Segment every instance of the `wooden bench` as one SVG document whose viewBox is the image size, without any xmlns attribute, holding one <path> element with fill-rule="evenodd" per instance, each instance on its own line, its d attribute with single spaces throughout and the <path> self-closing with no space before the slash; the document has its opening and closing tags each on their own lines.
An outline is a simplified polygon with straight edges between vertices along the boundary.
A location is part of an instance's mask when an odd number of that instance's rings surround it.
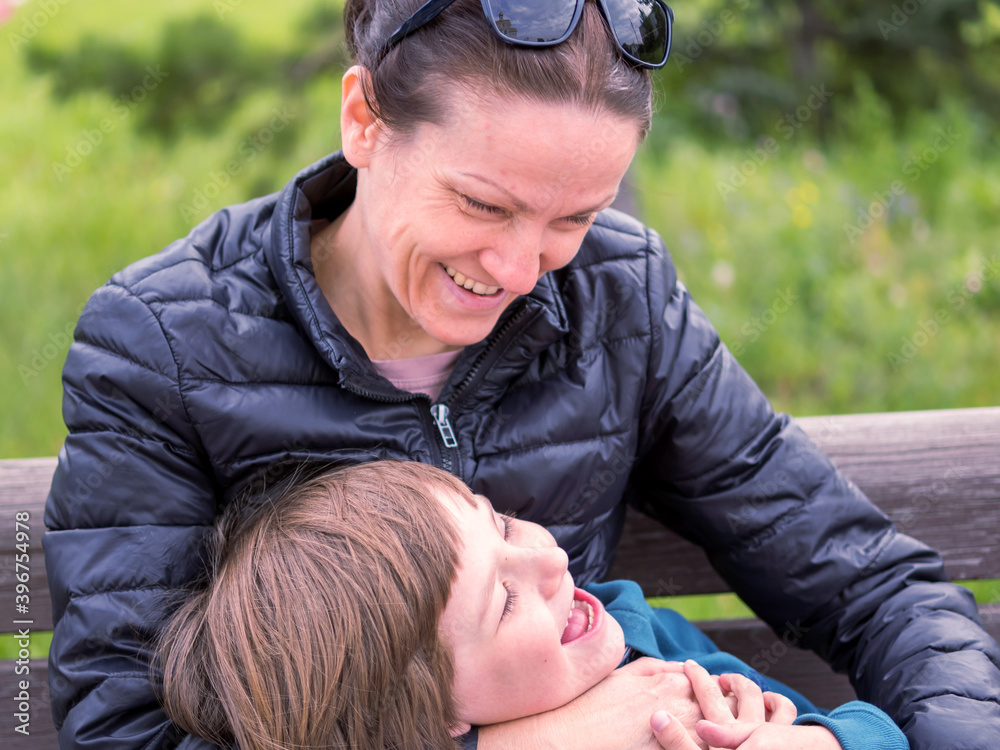
<svg viewBox="0 0 1000 750">
<path fill-rule="evenodd" d="M 902 530 L 941 550 L 953 580 L 1000 579 L 1000 408 L 975 409 L 808 418 L 798 420 L 804 429 Z M 56 459 L 0 460 L 0 517 L 3 539 L 0 549 L 0 632 L 9 633 L 26 626 L 32 633 L 51 629 L 51 606 L 41 547 L 44 504 Z M 640 515 L 631 512 L 612 576 L 637 579 L 648 596 L 720 593 L 728 588 L 709 566 L 702 551 Z M 819 705 L 834 706 L 854 696 L 846 677 L 834 674 L 813 654 L 789 647 L 760 621 L 750 619 L 698 623 L 722 648 L 752 662 L 772 664 L 768 674 L 800 690 Z M 0 743 L 11 750 L 44 750 L 57 747 L 48 698 L 46 661 L 31 660 L 28 675 L 16 675 L 14 662 L 0 664 Z M 30 613 L 24 615 L 14 612 L 18 570 L 15 555 L 15 513 L 28 513 Z M 19 680 L 29 680 L 30 737 L 14 732 Z M 1000 604 L 981 607 L 983 622 L 994 637 L 1000 636 Z M 11 624 L 21 619 L 32 619 L 31 625 Z"/>
</svg>

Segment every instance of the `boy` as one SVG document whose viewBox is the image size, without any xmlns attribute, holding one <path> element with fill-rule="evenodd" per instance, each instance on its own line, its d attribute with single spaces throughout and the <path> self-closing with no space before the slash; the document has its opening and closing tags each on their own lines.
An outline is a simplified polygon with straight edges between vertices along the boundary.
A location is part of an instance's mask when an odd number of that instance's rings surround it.
<svg viewBox="0 0 1000 750">
<path fill-rule="evenodd" d="M 567 568 L 568 558 L 542 526 L 500 515 L 455 477 L 424 464 L 384 461 L 333 470 L 308 481 L 289 480 L 250 500 L 233 503 L 220 519 L 207 583 L 182 605 L 165 631 L 161 649 L 165 711 L 183 729 L 214 742 L 256 748 L 345 746 L 354 749 L 456 747 L 455 737 L 474 735 L 476 726 L 523 719 L 564 705 L 606 680 L 637 671 L 688 682 L 706 719 L 695 726 L 701 745 L 685 733 L 683 717 L 652 710 L 649 727 L 622 727 L 622 747 L 666 746 L 688 750 L 706 746 L 736 748 L 906 750 L 906 739 L 886 715 L 866 703 L 852 702 L 825 717 L 795 692 L 776 683 L 768 693 L 758 686 L 762 678 L 733 657 L 721 653 L 693 626 L 671 610 L 650 610 L 634 583 L 614 582 L 577 590 Z M 724 674 L 716 680 L 695 663 L 670 663 L 688 657 Z M 680 713 L 685 706 L 658 701 L 654 707 Z M 570 738 L 574 747 L 586 747 L 585 738 Z"/>
</svg>

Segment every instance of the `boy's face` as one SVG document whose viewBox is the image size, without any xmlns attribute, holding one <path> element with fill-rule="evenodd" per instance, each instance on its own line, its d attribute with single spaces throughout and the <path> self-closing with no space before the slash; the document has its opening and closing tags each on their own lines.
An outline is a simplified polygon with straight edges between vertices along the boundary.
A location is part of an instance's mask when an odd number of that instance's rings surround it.
<svg viewBox="0 0 1000 750">
<path fill-rule="evenodd" d="M 616 668 L 625 653 L 622 629 L 593 596 L 575 588 L 568 570 L 568 557 L 543 526 L 498 515 L 485 497 L 475 496 L 476 507 L 450 492 L 438 495 L 446 509 L 454 515 L 461 542 L 457 575 L 439 625 L 443 640 L 453 649 L 455 669 L 455 694 L 460 720 L 475 725 L 487 725 L 539 713 L 564 705 L 602 680 Z"/>
</svg>

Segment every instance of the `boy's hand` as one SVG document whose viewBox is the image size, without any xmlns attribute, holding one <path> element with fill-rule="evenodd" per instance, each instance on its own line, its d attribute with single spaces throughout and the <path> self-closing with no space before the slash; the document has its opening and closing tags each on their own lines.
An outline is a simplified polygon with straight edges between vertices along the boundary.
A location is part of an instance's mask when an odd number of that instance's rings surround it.
<svg viewBox="0 0 1000 750">
<path fill-rule="evenodd" d="M 685 669 L 705 718 L 696 725 L 697 734 L 713 750 L 769 750 L 777 747 L 783 750 L 842 750 L 839 742 L 833 734 L 823 726 L 792 726 L 797 711 L 789 699 L 774 693 L 763 693 L 758 685 L 744 676 L 736 674 L 720 676 L 717 681 L 701 667 L 692 661 L 687 661 Z M 737 706 L 735 712 L 725 694 L 736 696 Z"/>
<path fill-rule="evenodd" d="M 735 723 L 724 726 L 705 720 L 698 723 L 697 728 L 700 737 L 713 749 L 742 750 L 832 750 L 842 750 L 840 743 L 829 730 L 821 726 L 802 726 L 771 724 L 747 724 Z"/>
<path fill-rule="evenodd" d="M 616 670 L 590 690 L 559 709 L 504 723 L 479 728 L 479 750 L 606 750 L 611 747 L 617 750 L 705 750 L 694 741 L 696 723 L 704 717 L 682 664 L 644 657 Z M 656 739 L 648 717 L 667 705 L 676 717 L 674 729 L 680 729 L 679 744 L 664 744 Z"/>
</svg>

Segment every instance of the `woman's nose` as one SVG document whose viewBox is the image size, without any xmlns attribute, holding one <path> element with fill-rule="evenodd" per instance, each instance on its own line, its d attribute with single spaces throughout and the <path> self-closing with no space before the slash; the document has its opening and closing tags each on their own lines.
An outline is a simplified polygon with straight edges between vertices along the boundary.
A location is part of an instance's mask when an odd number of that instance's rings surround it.
<svg viewBox="0 0 1000 750">
<path fill-rule="evenodd" d="M 505 236 L 503 242 L 498 242 L 496 246 L 483 251 L 480 256 L 480 263 L 496 282 L 507 291 L 519 295 L 524 295 L 531 292 L 538 280 L 542 245 L 541 234 L 528 227 L 518 227 Z"/>
</svg>

